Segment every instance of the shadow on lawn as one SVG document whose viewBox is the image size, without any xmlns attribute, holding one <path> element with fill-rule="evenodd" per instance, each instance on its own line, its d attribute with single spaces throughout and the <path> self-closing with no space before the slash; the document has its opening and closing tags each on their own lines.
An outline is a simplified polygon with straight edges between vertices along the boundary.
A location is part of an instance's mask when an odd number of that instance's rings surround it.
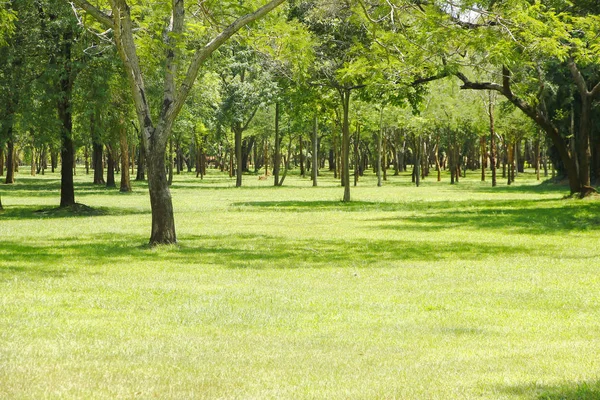
<svg viewBox="0 0 600 400">
<path fill-rule="evenodd" d="M 85 265 L 101 266 L 122 265 L 124 269 L 132 259 L 146 263 L 157 263 L 176 269 L 186 266 L 214 265 L 218 267 L 258 269 L 333 268 L 368 268 L 374 265 L 381 267 L 402 267 L 403 263 L 446 260 L 481 260 L 501 254 L 531 254 L 537 251 L 533 248 L 515 245 L 468 243 L 456 241 L 439 243 L 405 240 L 380 240 L 364 241 L 322 240 L 317 243 L 311 240 L 301 240 L 285 239 L 263 235 L 225 236 L 191 236 L 181 237 L 182 244 L 151 249 L 144 245 L 140 245 L 142 238 L 116 237 L 106 234 L 54 241 L 48 239 L 39 243 L 25 244 L 4 240 L 0 253 L 0 270 L 5 277 L 15 273 L 35 273 L 36 265 L 58 271 L 69 270 L 64 265 L 70 265 L 73 269 Z M 31 271 L 21 266 L 30 264 L 35 260 Z"/>
<path fill-rule="evenodd" d="M 567 231 L 583 231 L 600 229 L 600 201 L 589 201 L 567 200 L 563 203 L 555 200 L 535 199 L 537 200 L 508 200 L 460 201 L 456 202 L 442 201 L 391 203 L 365 202 L 358 201 L 347 203 L 335 201 L 267 201 L 234 203 L 242 212 L 245 208 L 266 209 L 272 211 L 299 212 L 339 211 L 361 213 L 385 211 L 411 213 L 407 215 L 393 215 L 386 217 L 366 220 L 373 223 L 372 228 L 388 230 L 432 232 L 463 227 L 468 229 L 499 230 L 522 233 L 559 233 Z"/>
<path fill-rule="evenodd" d="M 555 386 L 540 386 L 535 384 L 507 387 L 501 387 L 499 391 L 522 398 L 532 400 L 600 400 L 600 381 L 594 382 L 580 382 Z"/>
<path fill-rule="evenodd" d="M 479 208 L 467 207 L 454 209 L 449 213 L 434 211 L 407 217 L 388 217 L 371 220 L 379 223 L 372 227 L 378 229 L 421 231 L 439 231 L 445 229 L 453 229 L 462 227 L 484 231 L 493 230 L 503 230 L 514 233 L 537 234 L 559 234 L 568 231 L 581 231 L 600 230 L 600 202 L 588 202 L 560 207 L 544 206 L 542 202 L 533 203 L 529 202 L 520 202 L 518 207 L 507 208 L 490 203 L 488 207 Z"/>
<path fill-rule="evenodd" d="M 79 210 L 62 209 L 57 207 L 48 206 L 41 208 L 38 206 L 19 206 L 6 208 L 0 215 L 0 220 L 39 220 L 65 218 L 80 218 L 106 216 L 115 216 L 145 214 L 150 214 L 150 210 L 144 210 L 127 208 L 111 207 L 97 207 L 93 208 L 83 205 L 79 205 Z"/>
</svg>

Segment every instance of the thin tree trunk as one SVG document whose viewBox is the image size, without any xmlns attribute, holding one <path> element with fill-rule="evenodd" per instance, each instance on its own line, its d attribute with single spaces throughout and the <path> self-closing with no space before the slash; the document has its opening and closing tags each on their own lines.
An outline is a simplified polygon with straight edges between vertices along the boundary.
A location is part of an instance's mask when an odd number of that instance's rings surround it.
<svg viewBox="0 0 600 400">
<path fill-rule="evenodd" d="M 15 167 L 14 169 L 15 149 L 14 142 L 12 136 L 12 127 L 9 127 L 9 139 L 7 145 L 8 148 L 7 153 L 7 159 L 6 168 L 7 166 L 5 184 L 15 184 Z"/>
<path fill-rule="evenodd" d="M 36 166 L 36 150 L 34 145 L 32 145 L 31 148 L 31 166 L 30 170 L 31 176 L 36 176 L 37 167 Z"/>
<path fill-rule="evenodd" d="M 106 144 L 107 162 L 107 172 L 106 187 L 116 187 L 115 178 L 115 161 L 114 152 L 111 145 Z"/>
<path fill-rule="evenodd" d="M 348 202 L 351 200 L 350 193 L 350 183 L 349 160 L 350 132 L 349 134 L 349 111 L 351 94 L 350 90 L 344 90 L 340 93 L 342 94 L 343 114 L 342 137 L 342 181 L 344 188 L 343 202 Z"/>
<path fill-rule="evenodd" d="M 281 141 L 279 128 L 280 110 L 280 104 L 277 102 L 275 106 L 275 142 L 273 158 L 273 170 L 274 186 L 278 186 L 279 182 L 279 176 L 281 161 Z"/>
<path fill-rule="evenodd" d="M 303 139 L 301 135 L 299 137 L 299 157 L 300 171 L 300 175 L 303 179 L 305 176 L 304 155 L 303 143 Z"/>
<path fill-rule="evenodd" d="M 4 145 L 0 144 L 0 176 L 4 176 Z"/>
<path fill-rule="evenodd" d="M 313 127 L 313 136 L 312 140 L 313 144 L 312 171 L 311 170 L 312 178 L 312 183 L 313 187 L 317 187 L 318 173 L 318 120 L 318 116 L 315 112 Z"/>
<path fill-rule="evenodd" d="M 535 142 L 534 149 L 534 159 L 536 175 L 537 180 L 540 181 L 540 157 L 541 159 L 540 152 L 540 141 L 539 137 L 537 137 Z"/>
<path fill-rule="evenodd" d="M 242 175 L 243 171 L 242 154 L 242 134 L 243 132 L 241 127 L 238 123 L 234 128 L 234 140 L 236 168 L 235 170 L 236 180 L 236 187 L 242 187 Z"/>
<path fill-rule="evenodd" d="M 129 146 L 127 138 L 127 131 L 123 120 L 120 127 L 120 140 L 121 162 L 121 171 L 120 192 L 131 192 L 131 187 L 129 167 Z"/>
</svg>

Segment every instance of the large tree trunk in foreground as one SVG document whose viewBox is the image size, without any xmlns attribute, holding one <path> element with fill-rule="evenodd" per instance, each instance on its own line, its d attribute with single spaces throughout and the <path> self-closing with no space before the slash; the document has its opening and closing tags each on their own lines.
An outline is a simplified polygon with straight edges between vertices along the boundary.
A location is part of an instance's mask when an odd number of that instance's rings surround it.
<svg viewBox="0 0 600 400">
<path fill-rule="evenodd" d="M 146 161 L 148 176 L 148 186 L 149 190 L 152 214 L 152 226 L 150 244 L 163 244 L 176 243 L 176 237 L 173 210 L 171 195 L 167 181 L 167 177 L 165 161 L 166 141 L 164 144 L 160 143 L 155 144 L 150 142 L 148 146 L 154 146 L 146 150 Z"/>
</svg>

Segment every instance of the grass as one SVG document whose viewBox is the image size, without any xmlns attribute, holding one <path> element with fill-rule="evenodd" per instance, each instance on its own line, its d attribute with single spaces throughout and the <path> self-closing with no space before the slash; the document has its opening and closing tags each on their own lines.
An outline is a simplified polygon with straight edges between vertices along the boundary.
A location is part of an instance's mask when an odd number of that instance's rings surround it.
<svg viewBox="0 0 600 400">
<path fill-rule="evenodd" d="M 252 399 L 600 399 L 600 201 L 565 199 L 566 187 L 536 182 L 530 174 L 521 175 L 515 185 L 491 188 L 474 173 L 455 186 L 428 178 L 420 188 L 413 187 L 408 176 L 391 177 L 384 187 L 376 188 L 374 177 L 365 177 L 352 191 L 353 203 L 341 204 L 342 190 L 330 174 L 324 174 L 317 189 L 307 180 L 291 174 L 281 189 L 248 174 L 242 188 L 235 188 L 232 180 L 214 172 L 201 181 L 190 175 L 176 176 L 172 189 L 180 245 L 149 249 L 145 246 L 151 229 L 147 188 L 138 182 L 130 195 L 90 184 L 91 176 L 76 175 L 76 200 L 94 210 L 75 214 L 47 212 L 58 204 L 59 175 L 29 177 L 19 174 L 16 185 L 0 187 L 4 209 L 0 216 L 0 398 L 15 399 L 69 398 Z"/>
</svg>

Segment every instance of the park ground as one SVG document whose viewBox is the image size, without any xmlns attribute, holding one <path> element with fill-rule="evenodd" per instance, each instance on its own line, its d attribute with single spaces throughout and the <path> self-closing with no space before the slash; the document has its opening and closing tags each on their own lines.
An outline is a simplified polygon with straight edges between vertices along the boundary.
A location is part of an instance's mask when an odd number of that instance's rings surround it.
<svg viewBox="0 0 600 400">
<path fill-rule="evenodd" d="M 18 176 L 16 185 L 0 187 L 5 212 L 0 213 L 0 399 L 107 398 L 220 399 L 600 399 L 600 200 L 564 198 L 568 191 L 564 186 L 537 182 L 532 174 L 521 174 L 513 186 L 483 184 L 476 172 L 454 185 L 428 177 L 418 189 L 411 184 L 409 176 L 392 177 L 379 189 L 372 176 L 361 179 L 350 204 L 341 203 L 342 189 L 328 172 L 320 177 L 320 186 L 312 189 L 310 180 L 292 174 L 279 189 L 253 175 L 244 176 L 244 188 L 234 188 L 235 181 L 212 171 L 202 182 L 192 175 L 177 175 L 172 187 L 179 245 L 154 248 L 146 247 L 150 232 L 150 208 L 146 186 L 136 183 L 132 194 L 89 184 L 91 177 L 77 171 L 75 200 L 88 206 L 77 215 L 52 210 L 59 202 L 59 175 Z"/>
</svg>

